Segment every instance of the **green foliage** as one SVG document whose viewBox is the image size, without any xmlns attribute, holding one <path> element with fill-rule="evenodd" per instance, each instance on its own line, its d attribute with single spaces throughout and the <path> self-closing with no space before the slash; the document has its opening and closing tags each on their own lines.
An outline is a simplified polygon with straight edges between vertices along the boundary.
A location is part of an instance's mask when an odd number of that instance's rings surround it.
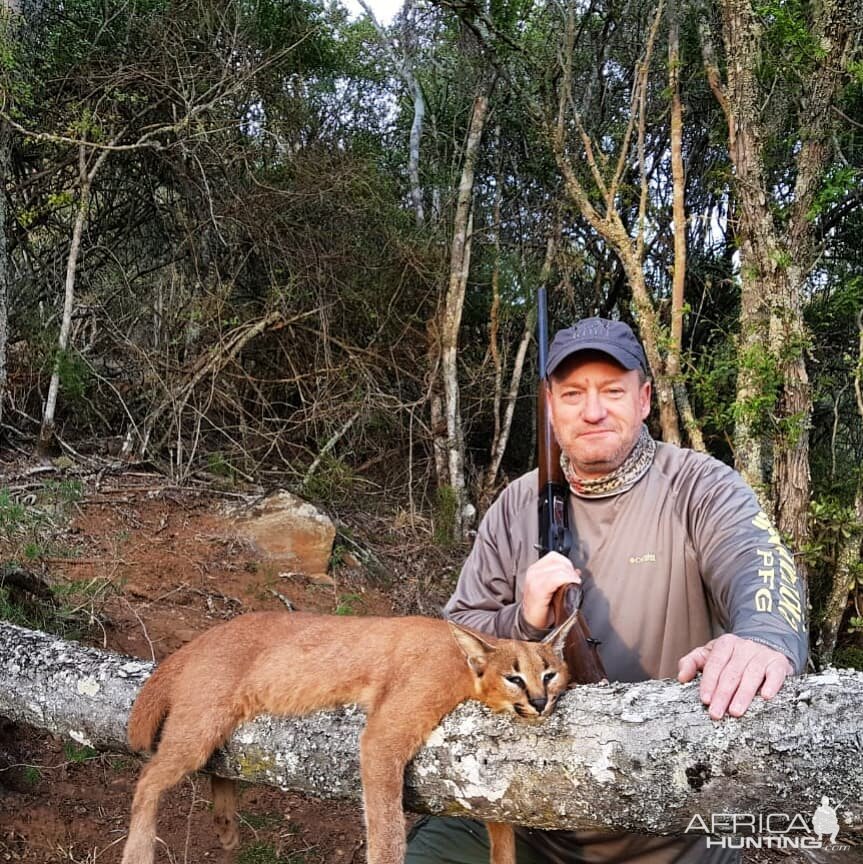
<svg viewBox="0 0 863 864">
<path fill-rule="evenodd" d="M 59 354 L 58 366 L 61 386 L 65 398 L 73 402 L 82 398 L 86 392 L 91 378 L 90 368 L 76 351 L 64 351 Z"/>
<path fill-rule="evenodd" d="M 7 541 L 23 526 L 27 523 L 31 516 L 25 506 L 13 499 L 8 487 L 1 487 L 0 492 L 0 537 Z"/>
<path fill-rule="evenodd" d="M 36 549 L 44 550 L 53 545 L 52 536 L 65 518 L 67 508 L 82 496 L 82 484 L 76 479 L 47 481 L 33 503 L 25 504 L 15 499 L 8 487 L 0 487 L 0 541 L 9 559 L 14 560 L 22 555 L 27 558 L 39 557 L 32 552 Z"/>
<path fill-rule="evenodd" d="M 69 638 L 81 638 L 95 621 L 98 608 L 115 588 L 107 579 L 97 579 L 52 583 L 44 581 L 37 575 L 44 558 L 51 556 L 66 557 L 72 554 L 63 544 L 61 535 L 68 521 L 70 509 L 83 495 L 83 487 L 79 480 L 72 478 L 47 481 L 39 491 L 25 503 L 16 500 L 8 487 L 0 487 L 0 552 L 5 562 L 0 568 L 0 618 L 27 627 L 56 633 Z"/>
<path fill-rule="evenodd" d="M 833 665 L 839 668 L 849 668 L 863 671 L 863 648 L 852 646 L 840 647 L 834 652 L 833 661 Z"/>
<path fill-rule="evenodd" d="M 359 614 L 356 604 L 362 604 L 363 598 L 361 594 L 353 593 L 344 593 L 339 596 L 338 603 L 335 610 L 336 615 L 346 616 Z"/>
<path fill-rule="evenodd" d="M 348 499 L 355 488 L 356 479 L 352 470 L 346 463 L 330 454 L 325 454 L 314 473 L 303 486 L 302 494 L 312 500 L 326 503 Z"/>
<path fill-rule="evenodd" d="M 811 540 L 807 553 L 813 561 L 818 560 L 824 563 L 835 564 L 838 546 L 844 541 L 863 533 L 863 526 L 857 521 L 854 508 L 843 504 L 834 498 L 829 497 L 812 500 L 809 508 L 810 518 Z"/>
<path fill-rule="evenodd" d="M 296 852 L 290 852 L 285 855 L 279 853 L 271 844 L 258 841 L 242 848 L 237 854 L 236 864 L 311 864 L 311 860 L 306 853 Z"/>
<path fill-rule="evenodd" d="M 94 759 L 98 757 L 98 753 L 91 747 L 87 745 L 80 745 L 73 742 L 65 742 L 63 746 L 63 750 L 65 758 L 69 762 L 80 764 Z"/>
<path fill-rule="evenodd" d="M 766 28 L 766 39 L 772 43 L 783 46 L 783 60 L 792 68 L 796 65 L 798 71 L 807 68 L 810 62 L 824 57 L 824 50 L 813 33 L 807 10 L 808 4 L 803 0 L 763 0 L 754 5 L 756 13 L 761 19 Z"/>
<path fill-rule="evenodd" d="M 241 817 L 242 821 L 254 830 L 268 829 L 281 826 L 291 833 L 294 833 L 291 828 L 290 824 L 285 825 L 284 815 L 279 812 L 262 813 L 242 812 Z"/>
<path fill-rule="evenodd" d="M 834 496 L 826 495 L 811 500 L 809 507 L 809 519 L 810 537 L 805 547 L 799 550 L 804 557 L 810 572 L 810 598 L 813 620 L 818 623 L 823 617 L 822 611 L 832 588 L 834 574 L 840 553 L 849 540 L 863 536 L 863 526 L 857 520 L 854 507 L 846 504 Z M 863 577 L 863 565 L 857 562 L 858 578 Z"/>
<path fill-rule="evenodd" d="M 743 420 L 747 421 L 757 434 L 763 434 L 770 429 L 774 421 L 774 411 L 782 379 L 777 359 L 772 355 L 766 345 L 756 343 L 737 353 L 738 375 L 745 370 L 753 392 L 744 399 L 737 398 L 731 414 L 735 422 Z"/>
<path fill-rule="evenodd" d="M 22 774 L 22 778 L 25 784 L 30 787 L 36 787 L 42 778 L 42 773 L 39 767 L 34 765 L 29 765 L 24 767 Z"/>
<path fill-rule="evenodd" d="M 831 166 L 823 178 L 820 188 L 807 215 L 809 219 L 814 219 L 828 210 L 834 205 L 846 199 L 860 187 L 861 177 L 861 171 L 852 166 L 839 164 Z"/>
<path fill-rule="evenodd" d="M 207 454 L 207 469 L 210 473 L 228 480 L 232 486 L 237 481 L 237 472 L 235 468 L 223 453 L 217 451 Z"/>
</svg>

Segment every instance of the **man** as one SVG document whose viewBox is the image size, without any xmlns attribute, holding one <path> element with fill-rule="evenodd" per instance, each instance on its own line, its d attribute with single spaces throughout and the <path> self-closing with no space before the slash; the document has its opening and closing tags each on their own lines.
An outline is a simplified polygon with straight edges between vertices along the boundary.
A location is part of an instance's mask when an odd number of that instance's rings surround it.
<svg viewBox="0 0 863 864">
<path fill-rule="evenodd" d="M 768 700 L 778 692 L 787 676 L 803 671 L 808 648 L 804 595 L 792 558 L 749 489 L 735 471 L 709 456 L 652 441 L 644 422 L 650 411 L 651 388 L 644 351 L 627 324 L 593 317 L 557 333 L 550 348 L 546 372 L 549 415 L 563 454 L 562 461 L 570 488 L 570 522 L 574 540 L 570 559 L 553 552 L 537 560 L 537 472 L 520 477 L 503 492 L 485 517 L 445 614 L 456 622 L 502 637 L 542 639 L 551 624 L 550 601 L 558 586 L 580 581 L 584 594 L 582 608 L 611 681 L 634 681 L 671 676 L 685 683 L 701 672 L 700 697 L 712 719 L 743 715 L 757 693 Z M 656 864 L 738 861 L 735 852 L 707 847 L 703 837 L 667 838 L 621 833 L 519 831 L 519 864 L 586 862 Z M 431 819 L 421 822 L 411 838 L 406 864 L 481 864 L 488 856 L 482 825 L 468 821 Z"/>
</svg>

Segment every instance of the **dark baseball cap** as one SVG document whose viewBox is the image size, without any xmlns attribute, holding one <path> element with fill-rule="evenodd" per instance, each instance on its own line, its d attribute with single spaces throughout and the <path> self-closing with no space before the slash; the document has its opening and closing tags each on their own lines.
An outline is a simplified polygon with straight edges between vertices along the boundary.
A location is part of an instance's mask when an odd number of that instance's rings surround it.
<svg viewBox="0 0 863 864">
<path fill-rule="evenodd" d="M 593 317 L 583 319 L 573 326 L 560 330 L 555 334 L 550 347 L 545 371 L 547 377 L 566 359 L 577 352 L 589 350 L 601 352 L 609 356 L 627 370 L 640 369 L 648 375 L 647 363 L 642 346 L 628 325 L 620 321 Z"/>
</svg>

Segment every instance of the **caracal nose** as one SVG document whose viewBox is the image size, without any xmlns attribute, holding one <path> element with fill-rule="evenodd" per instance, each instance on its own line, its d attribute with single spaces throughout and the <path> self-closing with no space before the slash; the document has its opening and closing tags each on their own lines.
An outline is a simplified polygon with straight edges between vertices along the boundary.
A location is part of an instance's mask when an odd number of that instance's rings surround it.
<svg viewBox="0 0 863 864">
<path fill-rule="evenodd" d="M 529 701 L 531 705 L 540 715 L 546 707 L 548 701 L 546 697 L 530 698 Z"/>
</svg>

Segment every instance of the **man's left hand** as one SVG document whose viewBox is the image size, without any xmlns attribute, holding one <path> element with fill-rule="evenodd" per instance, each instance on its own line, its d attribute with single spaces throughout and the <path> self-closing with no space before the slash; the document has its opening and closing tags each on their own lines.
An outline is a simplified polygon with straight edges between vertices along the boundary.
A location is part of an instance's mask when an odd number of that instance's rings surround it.
<svg viewBox="0 0 863 864">
<path fill-rule="evenodd" d="M 734 717 L 743 716 L 757 692 L 765 699 L 770 699 L 780 690 L 786 678 L 794 672 L 789 658 L 772 648 L 732 634 L 725 634 L 690 652 L 679 660 L 678 682 L 685 683 L 694 679 L 698 671 L 702 672 L 700 695 L 702 702 L 709 707 L 709 717 L 718 721 L 727 713 Z"/>
</svg>

